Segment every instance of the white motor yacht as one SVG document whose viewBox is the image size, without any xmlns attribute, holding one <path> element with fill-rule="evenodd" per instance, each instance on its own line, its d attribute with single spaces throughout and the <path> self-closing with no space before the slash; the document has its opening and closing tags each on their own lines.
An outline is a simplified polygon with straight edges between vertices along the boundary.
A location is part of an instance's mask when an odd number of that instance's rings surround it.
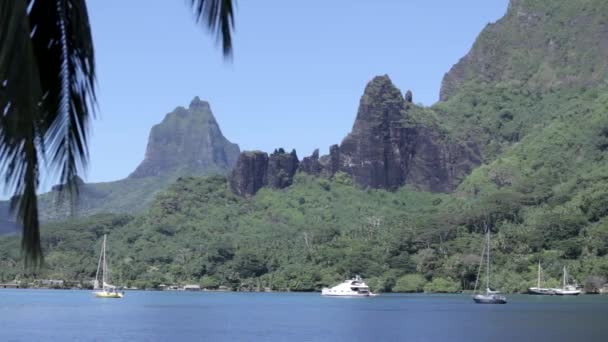
<svg viewBox="0 0 608 342">
<path fill-rule="evenodd" d="M 372 293 L 368 286 L 364 283 L 361 277 L 357 275 L 353 278 L 330 288 L 323 288 L 321 294 L 323 296 L 333 296 L 356 297 L 364 297 L 377 296 L 377 294 Z"/>
</svg>

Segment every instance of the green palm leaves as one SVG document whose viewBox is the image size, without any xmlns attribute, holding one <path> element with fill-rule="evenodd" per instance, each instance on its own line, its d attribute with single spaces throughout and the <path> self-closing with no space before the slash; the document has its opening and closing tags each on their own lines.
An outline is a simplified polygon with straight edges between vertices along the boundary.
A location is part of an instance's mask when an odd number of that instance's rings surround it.
<svg viewBox="0 0 608 342">
<path fill-rule="evenodd" d="M 90 122 L 94 115 L 95 97 L 95 62 L 93 44 L 85 0 L 0 0 L 0 171 L 4 177 L 4 188 L 12 194 L 11 207 L 18 221 L 23 225 L 22 247 L 27 265 L 40 265 L 42 258 L 39 229 L 37 193 L 42 168 L 50 176 L 57 177 L 73 200 L 77 196 L 76 175 L 85 169 L 88 159 L 88 134 Z M 191 0 L 197 21 L 205 23 L 210 32 L 222 42 L 224 57 L 232 56 L 232 35 L 234 24 L 234 8 L 232 0 Z"/>
</svg>

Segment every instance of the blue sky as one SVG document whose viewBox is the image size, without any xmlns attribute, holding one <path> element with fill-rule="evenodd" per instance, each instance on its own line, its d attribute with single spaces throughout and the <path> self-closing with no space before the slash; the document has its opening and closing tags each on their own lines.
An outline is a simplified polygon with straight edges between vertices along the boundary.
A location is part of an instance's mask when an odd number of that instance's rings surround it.
<svg viewBox="0 0 608 342">
<path fill-rule="evenodd" d="M 88 182 L 110 181 L 126 177 L 143 158 L 150 128 L 178 105 L 186 106 L 195 95 L 208 100 L 225 136 L 244 150 L 271 151 L 278 147 L 295 148 L 300 158 L 310 154 L 316 147 L 326 154 L 329 145 L 339 142 L 350 131 L 364 86 L 374 75 L 387 74 L 402 91 L 412 89 L 415 102 L 429 105 L 437 101 L 441 79 L 444 73 L 466 53 L 483 27 L 501 17 L 506 11 L 508 0 L 386 0 L 379 1 L 335 0 L 280 1 L 274 0 L 239 1 L 237 9 L 234 58 L 231 63 L 224 61 L 214 40 L 194 21 L 185 1 L 89 0 L 88 4 L 97 58 L 99 112 L 93 126 Z"/>
</svg>

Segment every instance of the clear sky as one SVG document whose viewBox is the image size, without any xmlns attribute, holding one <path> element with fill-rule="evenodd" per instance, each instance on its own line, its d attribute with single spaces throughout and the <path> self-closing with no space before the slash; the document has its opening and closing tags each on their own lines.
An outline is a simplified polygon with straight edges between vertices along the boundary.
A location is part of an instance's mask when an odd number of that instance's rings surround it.
<svg viewBox="0 0 608 342">
<path fill-rule="evenodd" d="M 97 61 L 99 112 L 93 125 L 90 166 L 86 182 L 112 181 L 126 177 L 143 158 L 150 128 L 178 105 L 187 106 L 194 95 L 208 101 L 225 136 L 244 150 L 271 151 L 278 147 L 295 148 L 300 159 L 318 148 L 325 154 L 329 145 L 340 142 L 351 128 L 364 86 L 374 75 L 387 74 L 402 91 L 412 89 L 415 102 L 429 105 L 437 102 L 442 75 L 468 51 L 477 35 L 488 23 L 496 21 L 506 12 L 508 0 L 308 0 L 304 1 L 266 0 L 240 0 L 237 7 L 234 60 L 230 63 L 224 61 L 214 40 L 194 22 L 186 1 L 128 0 L 88 0 Z"/>
</svg>

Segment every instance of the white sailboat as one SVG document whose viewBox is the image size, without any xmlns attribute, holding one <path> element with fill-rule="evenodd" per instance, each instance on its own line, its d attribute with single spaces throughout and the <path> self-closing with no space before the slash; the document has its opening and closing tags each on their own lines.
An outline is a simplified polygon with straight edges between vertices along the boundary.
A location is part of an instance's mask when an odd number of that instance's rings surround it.
<svg viewBox="0 0 608 342">
<path fill-rule="evenodd" d="M 476 292 L 478 284 L 484 257 L 484 251 L 487 250 L 486 269 L 486 289 L 485 293 L 474 294 L 473 297 L 474 302 L 480 304 L 506 304 L 507 302 L 506 297 L 499 294 L 499 291 L 491 290 L 490 285 L 490 233 L 489 228 L 486 233 L 486 246 L 483 248 L 482 253 L 481 260 L 476 282 L 474 291 Z"/>
<path fill-rule="evenodd" d="M 96 297 L 103 298 L 123 298 L 124 293 L 117 288 L 117 287 L 106 282 L 108 275 L 106 253 L 106 244 L 107 236 L 104 234 L 103 242 L 94 283 L 94 293 Z M 99 280 L 100 272 L 101 274 L 101 288 Z"/>
<path fill-rule="evenodd" d="M 528 288 L 528 290 L 529 294 L 540 295 L 555 295 L 555 289 L 549 288 L 545 288 L 541 287 L 541 273 L 542 271 L 540 261 L 539 259 L 538 265 L 538 269 L 537 286 Z"/>
<path fill-rule="evenodd" d="M 565 266 L 564 265 L 563 272 L 563 283 L 562 288 L 558 288 L 554 289 L 556 295 L 579 295 L 582 291 L 575 286 L 573 285 L 568 284 L 567 270 Z"/>
</svg>

